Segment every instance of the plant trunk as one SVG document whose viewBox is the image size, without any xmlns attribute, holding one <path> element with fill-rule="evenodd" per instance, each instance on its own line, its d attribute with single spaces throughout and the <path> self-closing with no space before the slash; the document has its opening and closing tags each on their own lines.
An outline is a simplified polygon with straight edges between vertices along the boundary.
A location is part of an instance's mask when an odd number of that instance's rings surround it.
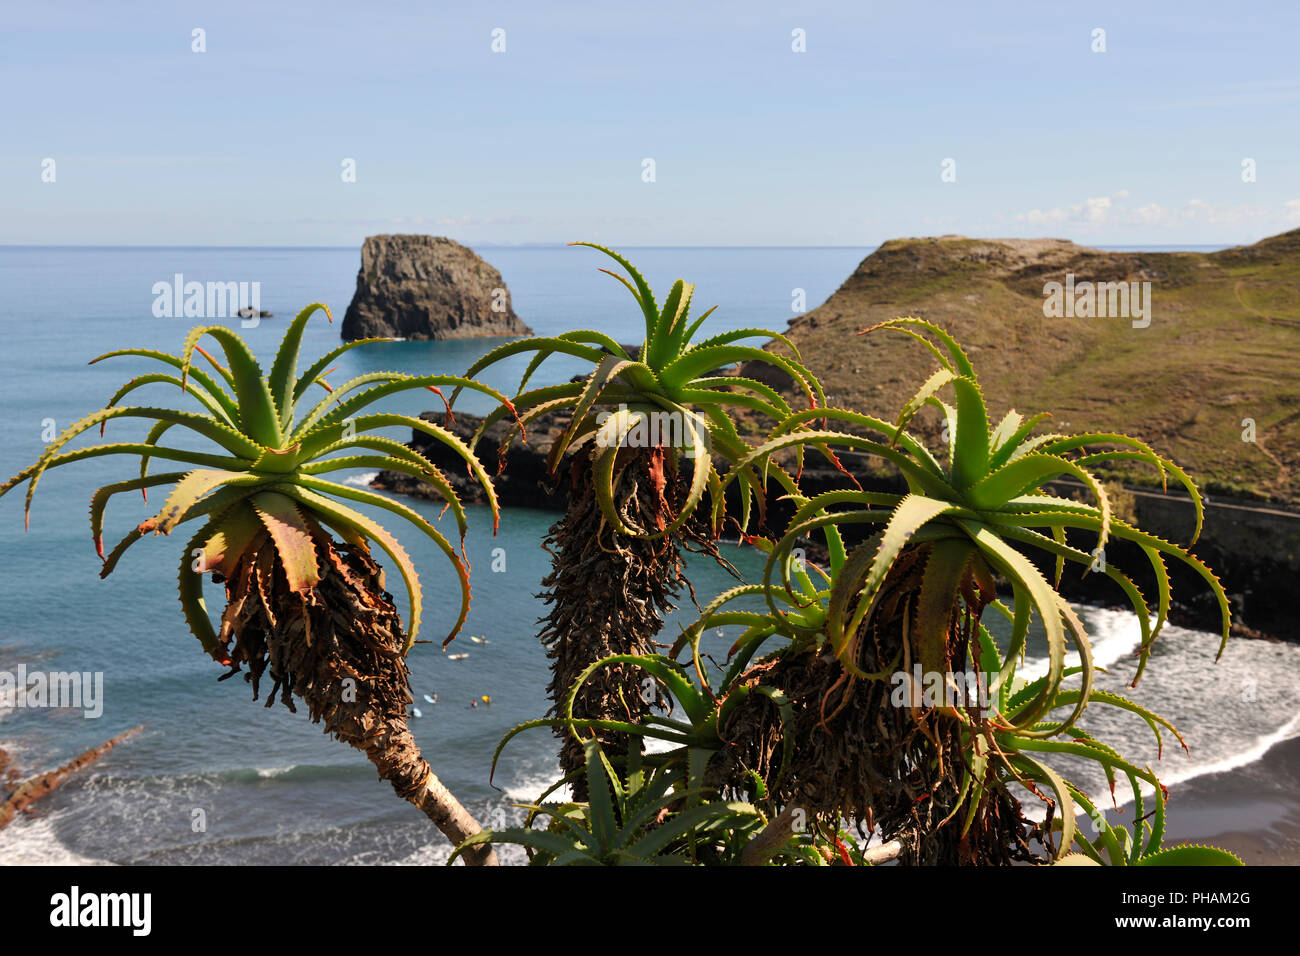
<svg viewBox="0 0 1300 956">
<path fill-rule="evenodd" d="M 826 646 L 789 647 L 755 664 L 742 679 L 745 684 L 774 686 L 787 696 L 793 713 L 789 725 L 783 725 L 776 707 L 767 698 L 752 694 L 736 708 L 721 734 L 728 745 L 711 760 L 707 780 L 742 791 L 747 770 L 759 773 L 778 806 L 803 808 L 810 817 L 834 828 L 842 816 L 854 822 L 869 821 L 887 843 L 902 839 L 902 849 L 895 855 L 901 865 L 1009 864 L 1013 862 L 1042 862 L 1029 845 L 1032 827 L 1023 817 L 1018 801 L 1001 786 L 991 785 L 967 835 L 962 835 L 962 814 L 952 815 L 960 797 L 963 745 L 956 720 L 934 710 L 915 710 L 896 705 L 893 680 L 856 680 Z M 847 649 L 865 673 L 907 672 L 906 661 L 918 659 L 908 633 L 928 556 L 928 545 L 906 547 L 883 582 L 874 608 Z M 948 669 L 965 670 L 972 623 L 962 615 L 960 599 L 955 595 L 949 637 Z M 781 773 L 787 739 L 794 742 L 785 773 Z M 874 539 L 859 547 L 875 547 Z"/>
<path fill-rule="evenodd" d="M 545 545 L 552 555 L 552 572 L 543 581 L 545 601 L 551 606 L 539 635 L 551 659 L 552 678 L 548 686 L 554 716 L 565 717 L 565 701 L 579 674 L 597 660 L 616 654 L 652 654 L 665 617 L 684 581 L 678 541 L 671 536 L 653 540 L 622 535 L 606 523 L 596 498 L 591 454 L 584 452 L 571 457 L 571 490 L 566 515 L 551 528 Z M 620 452 L 614 475 L 614 503 L 630 526 L 651 531 L 664 528 L 682 497 L 682 476 L 667 472 L 662 448 L 629 448 Z M 579 690 L 574 698 L 573 717 L 639 722 L 665 698 L 646 672 L 630 664 L 617 664 L 595 672 Z M 555 729 L 561 741 L 560 764 L 565 775 L 576 772 L 572 787 L 575 800 L 586 800 L 584 747 L 568 728 Z M 597 731 L 602 748 L 613 759 L 627 752 L 627 734 Z"/>
<path fill-rule="evenodd" d="M 482 829 L 430 769 L 407 726 L 407 709 L 412 701 L 405 651 L 405 633 L 391 597 L 383 588 L 383 571 L 372 559 L 365 545 L 337 543 L 323 532 L 315 536 L 321 582 L 305 594 L 290 591 L 276 551 L 269 539 L 250 549 L 226 584 L 228 603 L 222 619 L 221 640 L 233 642 L 230 677 L 246 664 L 255 700 L 266 668 L 273 683 L 265 704 L 270 708 L 278 697 L 292 712 L 294 695 L 307 702 L 312 722 L 323 722 L 325 731 L 364 753 L 401 797 L 417 806 L 456 846 Z M 497 859 L 490 845 L 465 853 L 468 865 L 497 865 Z"/>
</svg>

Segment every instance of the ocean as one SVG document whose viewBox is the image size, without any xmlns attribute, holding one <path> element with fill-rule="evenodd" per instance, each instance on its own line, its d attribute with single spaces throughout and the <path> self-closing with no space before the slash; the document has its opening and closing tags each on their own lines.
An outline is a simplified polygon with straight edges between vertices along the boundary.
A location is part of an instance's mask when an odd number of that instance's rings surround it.
<svg viewBox="0 0 1300 956">
<path fill-rule="evenodd" d="M 445 862 L 447 843 L 420 813 L 396 798 L 362 755 L 328 738 L 300 712 L 262 707 L 242 680 L 216 681 L 222 670 L 206 657 L 184 624 L 174 589 L 180 539 L 147 539 L 134 546 L 111 577 L 102 581 L 86 518 L 90 493 L 101 484 L 133 475 L 130 458 L 96 459 L 50 472 L 42 480 L 25 534 L 21 490 L 0 500 L 0 670 L 103 672 L 104 712 L 93 720 L 71 709 L 0 709 L 0 742 L 27 772 L 47 769 L 139 723 L 146 730 L 39 804 L 39 812 L 0 831 L 0 862 L 412 864 Z M 339 325 L 353 289 L 360 254 L 354 249 L 0 247 L 0 473 L 15 474 L 37 458 L 50 428 L 59 430 L 105 403 L 119 385 L 150 367 L 144 359 L 89 360 L 109 349 L 138 346 L 178 352 L 193 319 L 156 317 L 154 284 L 184 281 L 260 283 L 260 306 L 275 316 L 239 332 L 267 363 L 289 319 L 308 302 L 323 301 L 334 311 L 335 325 L 314 317 L 303 343 L 306 360 L 339 343 Z M 432 544 L 391 523 L 413 555 L 425 588 L 424 637 L 410 655 L 416 708 L 411 727 L 436 773 L 482 822 L 518 819 L 513 803 L 535 798 L 556 776 L 553 739 L 542 729 L 512 741 L 489 782 L 491 755 L 504 732 L 545 712 L 546 658 L 534 635 L 542 606 L 536 595 L 550 563 L 540 543 L 555 513 L 509 508 L 494 539 L 487 510 L 470 508 L 474 601 L 466 628 L 448 652 L 469 654 L 455 662 L 438 647 L 456 612 L 457 592 Z M 1099 681 L 1176 722 L 1188 742 L 1190 755 L 1168 739 L 1160 762 L 1146 726 L 1137 717 L 1091 708 L 1083 724 L 1137 763 L 1149 763 L 1169 783 L 1263 759 L 1272 743 L 1300 734 L 1300 645 L 1234 640 L 1215 666 L 1216 635 L 1168 627 L 1139 688 L 1127 692 L 1140 632 L 1133 614 L 1084 607 L 1098 662 L 1112 670 Z M 870 249 L 650 248 L 626 250 L 657 290 L 681 276 L 697 284 L 696 309 L 719 305 L 705 332 L 745 327 L 783 329 L 801 289 L 809 309 L 826 300 Z M 484 246 L 479 252 L 503 273 L 518 315 L 540 335 L 595 327 L 626 343 L 642 340 L 641 320 L 624 288 L 595 270 L 608 263 L 592 249 Z M 371 370 L 460 373 L 498 340 L 384 343 L 355 349 L 340 359 L 334 382 Z M 110 544 L 159 506 L 125 494 L 110 505 L 105 540 Z M 711 561 L 693 560 L 688 571 L 703 602 L 733 581 Z M 724 545 L 724 553 L 748 580 L 762 568 L 755 550 Z M 512 392 L 526 358 L 489 370 L 484 381 Z M 559 358 L 544 366 L 534 384 L 565 381 L 582 365 Z M 414 414 L 433 406 L 432 396 L 412 394 L 393 398 L 386 407 Z M 175 391 L 156 384 L 137 394 L 141 404 L 172 402 Z M 108 441 L 145 433 L 140 422 L 110 422 Z M 451 524 L 432 503 L 406 501 L 432 521 Z M 667 623 L 670 635 L 694 617 L 688 601 Z M 505 549 L 506 570 L 492 572 L 492 548 Z M 469 393 L 463 408 L 482 413 L 485 403 Z M 390 569 L 390 585 L 404 614 L 404 594 Z M 1105 781 L 1085 777 L 1088 790 L 1101 793 Z M 209 607 L 220 607 L 220 591 L 210 586 Z M 487 694 L 492 705 L 471 707 L 470 700 Z M 731 640 L 724 634 L 709 638 L 720 649 Z"/>
</svg>

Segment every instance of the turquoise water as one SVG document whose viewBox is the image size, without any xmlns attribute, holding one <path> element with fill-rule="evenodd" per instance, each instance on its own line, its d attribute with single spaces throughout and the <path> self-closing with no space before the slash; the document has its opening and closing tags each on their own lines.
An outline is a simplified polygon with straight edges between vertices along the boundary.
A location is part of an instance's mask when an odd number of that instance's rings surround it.
<svg viewBox="0 0 1300 956">
<path fill-rule="evenodd" d="M 220 672 L 186 630 L 174 592 L 180 540 L 143 540 L 128 553 L 113 576 L 101 581 L 86 519 L 92 489 L 134 473 L 126 457 L 97 460 L 47 473 L 36 496 L 30 533 L 23 533 L 21 494 L 0 499 L 0 669 L 103 671 L 105 706 L 98 720 L 70 710 L 0 710 L 0 737 L 26 767 L 44 769 L 139 723 L 147 731 L 45 801 L 42 817 L 18 821 L 0 835 L 0 859 L 135 862 L 433 862 L 446 858 L 445 843 L 420 814 L 396 799 L 362 756 L 328 739 L 301 714 L 262 708 L 242 681 L 215 682 Z M 261 306 L 277 316 L 241 333 L 264 360 L 274 353 L 287 319 L 309 301 L 324 300 L 340 322 L 354 285 L 358 253 L 332 249 L 2 249 L 0 253 L 0 412 L 0 472 L 13 475 L 37 458 L 49 419 L 58 430 L 104 404 L 119 384 L 150 367 L 145 360 L 118 359 L 87 367 L 86 361 L 111 348 L 139 346 L 178 351 L 192 320 L 154 317 L 152 285 L 181 272 L 187 280 L 261 282 Z M 411 726 L 437 774 L 483 820 L 500 819 L 512 800 L 532 798 L 555 777 L 552 742 L 545 730 L 518 738 L 507 751 L 492 788 L 487 780 L 492 750 L 508 728 L 545 712 L 547 669 L 533 626 L 542 609 L 535 596 L 549 563 L 539 544 L 554 514 L 524 508 L 506 511 L 495 539 L 487 511 L 472 507 L 467 549 L 474 568 L 474 601 L 467 627 L 448 652 L 470 655 L 452 662 L 437 645 L 454 618 L 458 594 L 434 546 L 394 524 L 421 571 L 425 592 L 424 643 L 410 656 L 418 717 Z M 1216 642 L 1209 634 L 1171 629 L 1135 697 L 1179 722 L 1193 748 L 1191 759 L 1167 751 L 1162 771 L 1172 780 L 1260 756 L 1270 739 L 1294 733 L 1300 648 L 1236 642 L 1217 669 L 1206 668 Z M 809 309 L 824 300 L 870 250 L 838 249 L 641 249 L 631 255 L 657 289 L 681 275 L 697 283 L 697 306 L 720 305 L 706 330 L 786 325 L 794 288 L 804 288 Z M 595 270 L 603 258 L 589 250 L 531 246 L 480 250 L 504 275 L 518 313 L 539 335 L 588 326 L 637 343 L 643 332 L 626 290 Z M 460 373 L 496 340 L 386 344 L 357 348 L 340 360 L 335 382 L 369 370 Z M 1084 613 L 1101 660 L 1115 664 L 1115 689 L 1129 677 L 1139 632 L 1133 615 L 1090 609 Z M 1155 760 L 1140 723 L 1097 715 L 1092 726 L 1123 751 Z M 122 494 L 110 505 L 106 541 L 110 544 L 159 507 Z M 710 562 L 694 561 L 689 569 L 702 602 L 733 580 Z M 302 352 L 309 359 L 338 343 L 338 328 L 318 317 L 309 327 Z M 726 548 L 727 557 L 751 580 L 761 565 L 752 549 Z M 493 386 L 512 391 L 525 359 L 484 375 Z M 561 360 L 545 367 L 536 384 L 566 380 L 582 366 Z M 396 396 L 386 407 L 416 414 L 433 404 L 429 395 Z M 157 384 L 137 394 L 140 404 L 174 402 L 175 390 Z M 144 434 L 140 423 L 114 421 L 107 440 Z M 506 571 L 491 572 L 494 547 L 505 548 Z M 429 520 L 440 520 L 433 504 L 413 502 Z M 493 705 L 470 708 L 470 699 L 489 694 Z M 1258 682 L 1250 701 L 1241 690 L 1249 679 Z M 206 818 L 206 829 L 195 831 L 196 810 Z M 691 618 L 679 611 L 668 632 Z M 1214 726 L 1223 714 L 1231 717 L 1227 731 Z M 485 407 L 467 395 L 470 412 Z M 404 611 L 399 583 L 389 580 Z"/>
</svg>

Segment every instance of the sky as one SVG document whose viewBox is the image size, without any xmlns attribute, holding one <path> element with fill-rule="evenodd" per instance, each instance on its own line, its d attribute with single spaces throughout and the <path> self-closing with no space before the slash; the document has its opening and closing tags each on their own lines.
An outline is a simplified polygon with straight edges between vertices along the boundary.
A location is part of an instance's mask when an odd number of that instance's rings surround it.
<svg viewBox="0 0 1300 956">
<path fill-rule="evenodd" d="M 400 2 L 0 3 L 0 244 L 357 246 L 366 235 L 388 232 L 438 233 L 474 245 L 591 240 L 627 246 L 871 246 L 894 236 L 1060 237 L 1101 245 L 1247 243 L 1300 225 L 1300 3 L 1280 2 L 772 3 L 761 2 Z"/>
</svg>

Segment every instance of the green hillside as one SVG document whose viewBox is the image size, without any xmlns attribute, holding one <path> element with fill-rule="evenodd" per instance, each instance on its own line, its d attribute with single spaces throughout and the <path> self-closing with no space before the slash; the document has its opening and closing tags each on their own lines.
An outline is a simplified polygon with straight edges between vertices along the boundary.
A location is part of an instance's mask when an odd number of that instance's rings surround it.
<svg viewBox="0 0 1300 956">
<path fill-rule="evenodd" d="M 933 360 L 917 342 L 895 332 L 854 333 L 884 319 L 907 313 L 940 323 L 968 347 L 995 415 L 1011 406 L 1024 413 L 1051 410 L 1061 431 L 1116 431 L 1140 437 L 1188 468 L 1210 491 L 1300 504 L 1300 283 L 1300 229 L 1251 245 L 1210 254 L 1105 252 L 1060 240 L 983 240 L 952 237 L 890 240 L 869 256 L 822 306 L 791 321 L 789 334 L 814 372 L 821 377 L 831 402 L 890 417 L 933 369 Z M 1065 283 L 1068 272 L 1076 283 L 1150 282 L 1149 324 L 1139 329 L 1131 317 L 1046 317 L 1044 311 L 1046 283 Z M 938 420 L 932 416 L 917 427 L 937 444 Z M 1246 418 L 1255 421 L 1255 442 L 1242 441 Z"/>
</svg>

